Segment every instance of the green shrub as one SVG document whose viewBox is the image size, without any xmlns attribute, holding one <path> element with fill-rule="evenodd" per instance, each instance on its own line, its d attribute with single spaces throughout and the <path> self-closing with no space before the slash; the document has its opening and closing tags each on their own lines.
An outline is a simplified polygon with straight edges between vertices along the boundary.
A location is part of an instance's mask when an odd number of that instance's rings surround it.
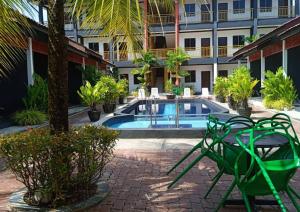
<svg viewBox="0 0 300 212">
<path fill-rule="evenodd" d="M 101 101 L 104 91 L 100 89 L 100 88 L 97 83 L 95 86 L 92 86 L 89 81 L 86 81 L 85 85 L 80 87 L 80 90 L 78 91 L 77 92 L 81 99 L 83 103 L 91 108 L 91 110 L 96 110 L 96 107 Z"/>
<path fill-rule="evenodd" d="M 284 71 L 282 67 L 280 67 L 276 72 L 276 73 L 269 71 L 266 72 L 266 78 L 263 83 L 263 87 L 261 92 L 262 92 L 264 100 L 263 99 L 264 104 L 267 108 L 271 108 L 279 110 L 283 110 L 284 108 L 288 108 L 288 109 L 292 108 L 294 103 L 297 98 L 297 92 L 291 78 L 285 76 Z"/>
<path fill-rule="evenodd" d="M 214 95 L 218 97 L 223 98 L 225 99 L 228 95 L 228 91 L 229 85 L 228 78 L 224 77 L 217 77 L 216 80 L 214 87 Z"/>
<path fill-rule="evenodd" d="M 244 66 L 239 66 L 241 67 L 236 68 L 230 78 L 229 87 L 229 93 L 238 104 L 245 107 L 248 107 L 248 98 L 252 96 L 253 90 L 256 85 L 259 81 L 255 79 L 255 81 L 251 76 L 250 71 L 248 68 Z"/>
<path fill-rule="evenodd" d="M 95 192 L 96 184 L 102 175 L 104 167 L 111 160 L 115 142 L 118 136 L 117 132 L 103 128 L 97 128 L 93 126 L 87 126 L 75 129 L 65 133 L 50 135 L 49 129 L 36 129 L 25 132 L 3 137 L 0 138 L 0 146 L 1 154 L 5 156 L 11 170 L 20 182 L 24 184 L 27 190 L 24 198 L 25 202 L 31 205 L 45 205 L 51 207 L 55 207 L 71 203 L 77 202 L 90 196 Z"/>
<path fill-rule="evenodd" d="M 102 101 L 106 104 L 115 103 L 117 98 L 119 97 L 118 88 L 116 80 L 111 76 L 104 76 L 97 82 L 96 86 L 102 91 L 100 92 L 104 95 L 101 95 L 102 99 Z"/>
<path fill-rule="evenodd" d="M 126 79 L 122 79 L 118 81 L 117 84 L 117 89 L 120 97 L 124 97 L 128 96 L 129 89 L 128 80 Z"/>
<path fill-rule="evenodd" d="M 39 111 L 33 110 L 24 110 L 19 112 L 18 113 L 17 111 L 13 117 L 13 119 L 17 124 L 22 126 L 31 125 L 36 125 L 41 124 L 46 121 L 47 117 L 45 113 Z"/>
<path fill-rule="evenodd" d="M 23 102 L 27 110 L 36 110 L 46 112 L 48 111 L 48 85 L 46 80 L 45 80 L 37 74 L 34 74 L 34 84 L 27 87 L 27 93 L 25 97 L 23 98 Z"/>
<path fill-rule="evenodd" d="M 103 75 L 103 74 L 100 70 L 93 66 L 85 66 L 87 67 L 83 68 L 80 69 L 83 74 L 84 78 L 84 80 L 89 81 L 92 86 L 94 86 L 100 79 Z"/>
</svg>

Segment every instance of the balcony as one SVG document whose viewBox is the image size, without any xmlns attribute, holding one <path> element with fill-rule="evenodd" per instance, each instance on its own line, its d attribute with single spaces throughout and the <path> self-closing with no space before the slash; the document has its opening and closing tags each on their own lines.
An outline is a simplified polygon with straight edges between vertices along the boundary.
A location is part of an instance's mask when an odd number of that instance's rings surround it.
<svg viewBox="0 0 300 212">
<path fill-rule="evenodd" d="M 172 14 L 161 14 L 160 16 L 158 15 L 148 15 L 148 22 L 150 25 L 153 24 L 174 24 L 175 22 L 175 16 Z"/>
</svg>

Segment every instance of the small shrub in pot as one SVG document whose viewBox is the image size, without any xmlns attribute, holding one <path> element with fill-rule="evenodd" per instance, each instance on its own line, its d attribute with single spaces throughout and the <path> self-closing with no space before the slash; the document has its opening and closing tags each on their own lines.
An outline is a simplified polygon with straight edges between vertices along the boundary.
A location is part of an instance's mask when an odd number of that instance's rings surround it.
<svg viewBox="0 0 300 212">
<path fill-rule="evenodd" d="M 214 95 L 215 95 L 217 100 L 220 102 L 224 103 L 226 100 L 227 95 L 228 97 L 228 87 L 229 89 L 228 79 L 225 77 L 217 77 L 216 80 L 214 87 Z"/>
<path fill-rule="evenodd" d="M 122 79 L 117 82 L 117 87 L 119 95 L 119 104 L 123 104 L 126 102 L 124 101 L 126 97 L 127 97 L 129 92 L 128 81 L 127 79 Z"/>
<path fill-rule="evenodd" d="M 117 83 L 115 79 L 111 76 L 103 76 L 101 78 L 96 85 L 97 86 L 98 86 L 102 93 L 101 98 L 101 99 L 103 103 L 103 109 L 105 113 L 111 113 L 115 110 L 116 106 L 116 101 L 119 97 L 119 95 Z"/>
</svg>

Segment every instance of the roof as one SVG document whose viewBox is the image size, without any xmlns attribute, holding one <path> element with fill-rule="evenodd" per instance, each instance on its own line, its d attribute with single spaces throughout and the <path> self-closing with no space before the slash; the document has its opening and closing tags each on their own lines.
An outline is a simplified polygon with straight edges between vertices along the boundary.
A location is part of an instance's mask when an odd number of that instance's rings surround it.
<svg viewBox="0 0 300 212">
<path fill-rule="evenodd" d="M 250 55 L 254 52 L 258 51 L 262 49 L 268 45 L 272 44 L 280 40 L 283 40 L 287 38 L 296 34 L 300 33 L 300 17 L 296 17 L 279 27 L 250 44 L 240 49 L 236 52 L 234 53 L 233 58 L 230 59 L 230 61 L 241 59 L 242 59 Z"/>
<path fill-rule="evenodd" d="M 100 62 L 110 66 L 114 66 L 113 64 L 108 61 L 104 60 L 102 56 L 98 53 L 94 51 L 75 41 L 67 37 L 65 37 L 66 40 L 68 45 L 68 49 L 72 51 L 74 51 L 82 55 L 83 55 L 94 58 L 100 61 Z M 48 35 L 48 28 L 45 26 L 33 20 L 28 18 L 28 19 L 30 23 L 33 28 L 34 29 L 40 32 L 44 33 Z"/>
</svg>

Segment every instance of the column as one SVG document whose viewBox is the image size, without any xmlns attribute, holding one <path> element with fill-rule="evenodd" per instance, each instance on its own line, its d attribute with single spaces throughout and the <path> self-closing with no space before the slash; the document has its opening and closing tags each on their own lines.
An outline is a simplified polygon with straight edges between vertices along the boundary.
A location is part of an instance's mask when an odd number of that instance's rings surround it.
<svg viewBox="0 0 300 212">
<path fill-rule="evenodd" d="M 217 4 L 217 0 L 213 0 L 212 2 L 213 22 L 212 40 L 213 50 L 213 80 L 214 84 L 218 75 L 218 36 L 217 29 L 218 31 L 217 14 L 217 9 L 218 11 Z"/>
<path fill-rule="evenodd" d="M 295 15 L 298 16 L 300 15 L 300 0 L 295 0 Z"/>
<path fill-rule="evenodd" d="M 287 76 L 288 69 L 288 65 L 287 61 L 288 63 L 288 58 L 286 46 L 286 42 L 284 39 L 282 42 L 282 66 L 284 70 L 285 76 Z"/>
<path fill-rule="evenodd" d="M 74 39 L 77 43 L 78 41 L 78 30 L 77 19 L 75 18 L 73 18 L 73 31 Z"/>
<path fill-rule="evenodd" d="M 34 84 L 34 80 L 33 76 L 34 72 L 33 59 L 32 40 L 32 38 L 28 38 L 28 47 L 26 51 L 27 61 L 27 81 L 28 85 L 32 85 Z"/>
<path fill-rule="evenodd" d="M 179 46 L 179 1 L 177 0 L 175 0 L 175 47 L 178 48 Z"/>
<path fill-rule="evenodd" d="M 238 67 L 242 66 L 241 65 L 241 60 L 238 60 Z"/>
<path fill-rule="evenodd" d="M 247 60 L 247 68 L 250 69 L 251 68 L 250 65 L 250 59 L 248 55 Z"/>
<path fill-rule="evenodd" d="M 148 49 L 148 0 L 144 0 L 144 50 L 147 51 Z"/>
<path fill-rule="evenodd" d="M 257 33 L 258 17 L 258 0 L 252 0 L 252 9 L 251 13 L 252 11 L 253 24 L 252 31 L 251 35 L 256 35 Z"/>
<path fill-rule="evenodd" d="M 263 55 L 263 50 L 261 50 L 261 69 L 260 67 L 261 71 L 261 79 L 260 84 L 261 82 L 261 87 L 263 87 L 263 83 L 265 79 L 265 57 Z"/>
</svg>

